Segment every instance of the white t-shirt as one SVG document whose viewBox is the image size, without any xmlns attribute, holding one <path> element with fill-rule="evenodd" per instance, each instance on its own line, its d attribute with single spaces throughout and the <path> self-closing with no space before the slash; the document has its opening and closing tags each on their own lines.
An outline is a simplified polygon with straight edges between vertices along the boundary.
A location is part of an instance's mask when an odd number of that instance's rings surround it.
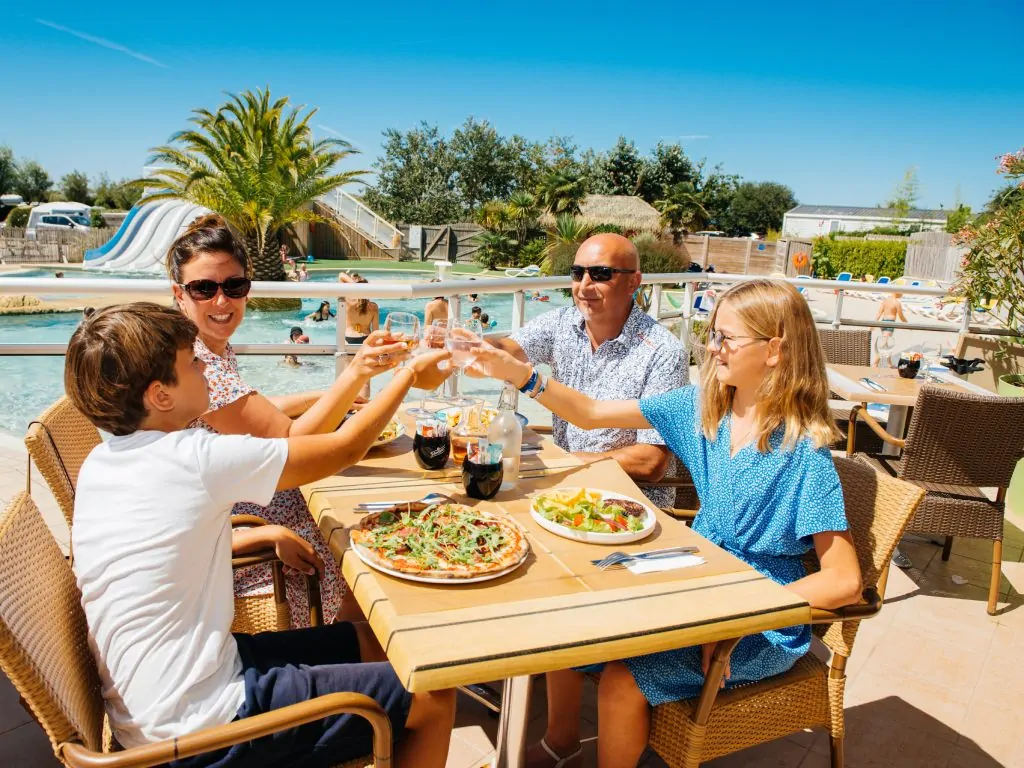
<svg viewBox="0 0 1024 768">
<path fill-rule="evenodd" d="M 200 428 L 176 432 L 140 431 L 102 443 L 85 460 L 78 481 L 72 532 L 73 564 L 90 632 L 90 646 L 99 667 L 105 703 L 115 736 L 127 748 L 177 736 L 231 721 L 245 699 L 240 658 L 230 629 L 233 618 L 230 511 L 236 501 L 269 504 L 287 459 L 286 440 L 214 435 Z"/>
</svg>

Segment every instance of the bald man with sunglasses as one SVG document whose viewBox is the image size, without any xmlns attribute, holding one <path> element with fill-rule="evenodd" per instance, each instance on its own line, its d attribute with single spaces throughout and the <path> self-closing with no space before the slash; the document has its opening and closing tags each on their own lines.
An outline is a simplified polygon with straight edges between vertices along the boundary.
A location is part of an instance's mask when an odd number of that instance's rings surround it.
<svg viewBox="0 0 1024 768">
<path fill-rule="evenodd" d="M 540 316 L 496 345 L 523 361 L 550 366 L 555 379 L 595 398 L 607 400 L 642 398 L 679 388 L 687 383 L 688 371 L 681 342 L 636 305 L 633 298 L 642 280 L 637 249 L 627 238 L 614 234 L 600 234 L 587 239 L 579 248 L 570 271 L 575 306 L 558 309 Z M 614 458 L 636 482 L 658 482 L 664 478 L 671 454 L 655 430 L 583 430 L 553 416 L 553 434 L 556 444 L 584 459 Z M 644 490 L 649 499 L 659 507 L 673 506 L 674 493 L 672 488 L 654 487 Z"/>
</svg>

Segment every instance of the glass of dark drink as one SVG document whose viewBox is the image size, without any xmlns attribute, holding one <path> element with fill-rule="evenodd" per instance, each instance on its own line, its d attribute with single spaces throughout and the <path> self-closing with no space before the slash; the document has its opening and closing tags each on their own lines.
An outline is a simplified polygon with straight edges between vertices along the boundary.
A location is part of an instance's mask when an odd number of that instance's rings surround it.
<svg viewBox="0 0 1024 768">
<path fill-rule="evenodd" d="M 421 419 L 416 422 L 415 434 L 413 440 L 413 452 L 418 465 L 422 468 L 428 470 L 437 470 L 443 468 L 447 463 L 451 449 L 451 443 L 446 421 L 437 419 Z"/>
<path fill-rule="evenodd" d="M 499 461 L 491 464 L 480 464 L 472 462 L 467 459 L 462 466 L 462 479 L 466 494 L 473 498 L 484 500 L 491 499 L 498 493 L 503 479 L 503 462 Z"/>
</svg>

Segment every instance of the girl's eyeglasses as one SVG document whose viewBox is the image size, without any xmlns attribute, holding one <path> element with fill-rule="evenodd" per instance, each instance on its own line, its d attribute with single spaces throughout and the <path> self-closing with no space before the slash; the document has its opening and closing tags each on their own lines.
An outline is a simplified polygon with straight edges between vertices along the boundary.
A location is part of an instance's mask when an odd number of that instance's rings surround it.
<svg viewBox="0 0 1024 768">
<path fill-rule="evenodd" d="M 771 337 L 755 336 L 728 335 L 719 330 L 711 330 L 708 332 L 707 343 L 708 346 L 715 349 L 721 349 L 725 343 L 729 344 L 730 348 L 740 348 L 734 342 L 739 339 L 746 339 L 767 341 Z"/>
<path fill-rule="evenodd" d="M 607 266 L 590 266 L 588 267 L 572 265 L 569 272 L 573 282 L 581 282 L 585 273 L 589 274 L 592 281 L 597 282 L 607 282 L 611 280 L 615 274 L 632 274 L 638 270 L 630 269 L 615 268 Z"/>
<path fill-rule="evenodd" d="M 207 301 L 213 299 L 220 288 L 227 298 L 238 299 L 246 297 L 251 289 L 251 280 L 245 277 L 231 277 L 221 282 L 208 279 L 198 279 L 179 285 L 186 294 L 196 301 Z"/>
</svg>

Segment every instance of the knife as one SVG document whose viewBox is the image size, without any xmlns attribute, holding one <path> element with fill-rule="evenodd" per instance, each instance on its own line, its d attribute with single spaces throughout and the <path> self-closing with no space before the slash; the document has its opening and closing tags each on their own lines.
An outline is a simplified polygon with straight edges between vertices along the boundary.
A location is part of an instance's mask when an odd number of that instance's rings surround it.
<svg viewBox="0 0 1024 768">
<path fill-rule="evenodd" d="M 869 378 L 864 377 L 859 380 L 870 388 L 876 391 L 883 392 L 887 391 L 886 388 Z"/>
</svg>

